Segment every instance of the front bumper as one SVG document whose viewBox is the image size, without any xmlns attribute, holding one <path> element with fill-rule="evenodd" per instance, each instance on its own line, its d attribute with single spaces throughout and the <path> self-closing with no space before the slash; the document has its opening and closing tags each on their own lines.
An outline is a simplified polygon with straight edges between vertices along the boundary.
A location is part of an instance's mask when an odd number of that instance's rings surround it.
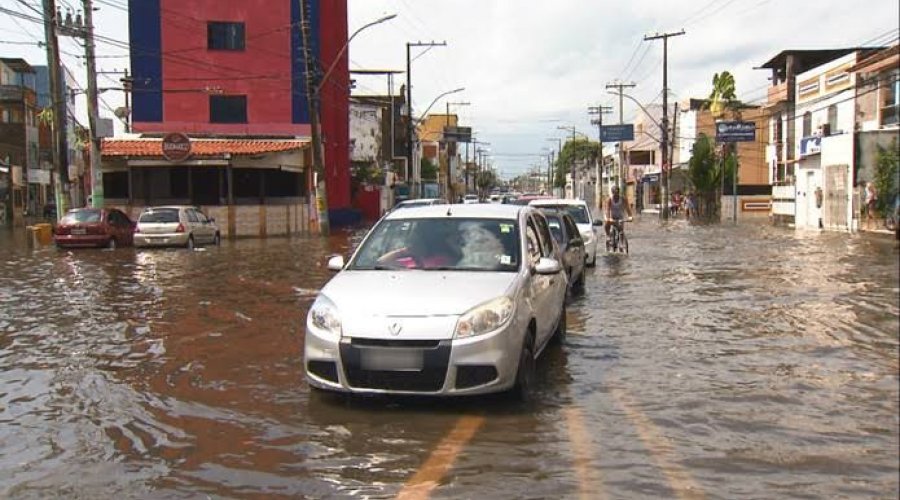
<svg viewBox="0 0 900 500">
<path fill-rule="evenodd" d="M 485 394 L 507 390 L 514 385 L 524 331 L 514 320 L 504 328 L 490 334 L 464 339 L 442 340 L 414 340 L 343 338 L 329 338 L 308 327 L 305 339 L 305 365 L 308 383 L 313 387 L 335 391 L 368 394 L 403 394 L 447 396 Z M 398 354 L 417 362 L 407 367 L 373 366 L 372 360 L 396 359 Z"/>
<path fill-rule="evenodd" d="M 186 246 L 190 233 L 184 233 L 151 234 L 139 233 L 134 234 L 134 247 L 154 247 L 177 246 Z"/>
</svg>

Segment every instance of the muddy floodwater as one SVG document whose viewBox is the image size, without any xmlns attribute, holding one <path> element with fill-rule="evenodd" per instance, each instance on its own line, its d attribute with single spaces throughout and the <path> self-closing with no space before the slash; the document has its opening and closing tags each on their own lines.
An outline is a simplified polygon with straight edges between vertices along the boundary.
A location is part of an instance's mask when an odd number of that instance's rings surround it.
<svg viewBox="0 0 900 500">
<path fill-rule="evenodd" d="M 348 251 L 361 237 L 360 231 L 335 234 L 330 238 L 242 240 L 202 250 L 28 250 L 22 234 L 0 229 L 0 498 L 334 498 L 352 495 L 377 498 L 896 498 L 898 493 L 898 383 L 898 252 L 894 240 L 840 234 L 799 232 L 756 224 L 697 227 L 677 221 L 664 226 L 648 216 L 629 227 L 631 255 L 601 256 L 587 277 L 585 295 L 573 299 L 568 308 L 568 339 L 542 356 L 536 401 L 524 406 L 496 397 L 457 400 L 331 397 L 309 392 L 302 366 L 305 315 L 319 288 L 332 276 L 323 266 L 329 254 Z"/>
</svg>

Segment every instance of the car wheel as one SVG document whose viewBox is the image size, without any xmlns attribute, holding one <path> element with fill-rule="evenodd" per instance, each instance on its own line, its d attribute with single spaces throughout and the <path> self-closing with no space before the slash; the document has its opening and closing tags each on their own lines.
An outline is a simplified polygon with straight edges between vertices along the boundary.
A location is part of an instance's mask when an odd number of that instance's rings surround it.
<svg viewBox="0 0 900 500">
<path fill-rule="evenodd" d="M 221 242 L 221 238 L 219 233 L 217 232 L 214 237 L 213 244 L 216 246 L 220 246 Z"/>
<path fill-rule="evenodd" d="M 190 235 L 186 244 L 186 248 L 189 250 L 193 250 L 195 246 L 193 237 L 191 234 L 191 237 Z"/>
<path fill-rule="evenodd" d="M 514 398 L 521 402 L 527 402 L 531 400 L 536 369 L 533 351 L 533 336 L 529 332 L 523 344 L 516 374 L 515 384 L 512 389 L 511 393 Z"/>
<path fill-rule="evenodd" d="M 559 320 L 556 329 L 553 334 L 552 341 L 557 344 L 563 344 L 565 340 L 567 335 L 566 312 L 565 303 L 562 308 Z"/>
<path fill-rule="evenodd" d="M 117 243 L 115 238 L 111 237 L 108 241 L 106 245 L 106 248 L 111 249 L 116 249 L 117 247 Z"/>
</svg>

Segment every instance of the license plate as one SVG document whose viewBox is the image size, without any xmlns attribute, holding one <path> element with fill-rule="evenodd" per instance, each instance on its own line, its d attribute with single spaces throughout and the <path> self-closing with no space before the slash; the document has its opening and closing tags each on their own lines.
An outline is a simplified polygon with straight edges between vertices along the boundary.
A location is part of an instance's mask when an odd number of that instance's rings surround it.
<svg viewBox="0 0 900 500">
<path fill-rule="evenodd" d="M 420 350 L 406 349 L 365 349 L 361 351 L 360 361 L 362 369 L 374 371 L 421 371 L 423 367 L 423 354 Z"/>
<path fill-rule="evenodd" d="M 74 228 L 71 230 L 71 234 L 76 235 L 85 235 L 86 233 L 86 229 L 82 228 Z"/>
</svg>

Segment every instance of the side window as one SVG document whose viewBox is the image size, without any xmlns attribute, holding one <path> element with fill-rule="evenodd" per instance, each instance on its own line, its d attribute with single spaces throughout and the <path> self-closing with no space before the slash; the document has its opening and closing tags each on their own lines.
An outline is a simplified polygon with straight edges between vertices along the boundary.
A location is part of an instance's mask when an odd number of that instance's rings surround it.
<svg viewBox="0 0 900 500">
<path fill-rule="evenodd" d="M 541 245 L 541 252 L 543 257 L 553 257 L 553 240 L 547 223 L 544 217 L 539 214 L 534 214 L 534 220 L 537 227 Z"/>
<path fill-rule="evenodd" d="M 542 252 L 537 230 L 532 220 L 529 218 L 525 233 L 526 239 L 526 246 L 527 258 L 532 265 L 536 265 L 540 258 Z"/>
<path fill-rule="evenodd" d="M 581 239 L 580 233 L 577 227 L 571 218 L 565 216 L 563 219 L 566 226 L 566 230 L 568 234 L 568 239 L 576 238 Z"/>
<path fill-rule="evenodd" d="M 194 211 L 195 215 L 199 223 L 205 224 L 209 221 L 208 220 L 204 213 L 203 213 L 199 211 Z"/>
<path fill-rule="evenodd" d="M 186 213 L 187 213 L 187 217 L 189 222 L 195 223 L 199 222 L 198 218 L 194 210 L 187 210 Z"/>
</svg>

